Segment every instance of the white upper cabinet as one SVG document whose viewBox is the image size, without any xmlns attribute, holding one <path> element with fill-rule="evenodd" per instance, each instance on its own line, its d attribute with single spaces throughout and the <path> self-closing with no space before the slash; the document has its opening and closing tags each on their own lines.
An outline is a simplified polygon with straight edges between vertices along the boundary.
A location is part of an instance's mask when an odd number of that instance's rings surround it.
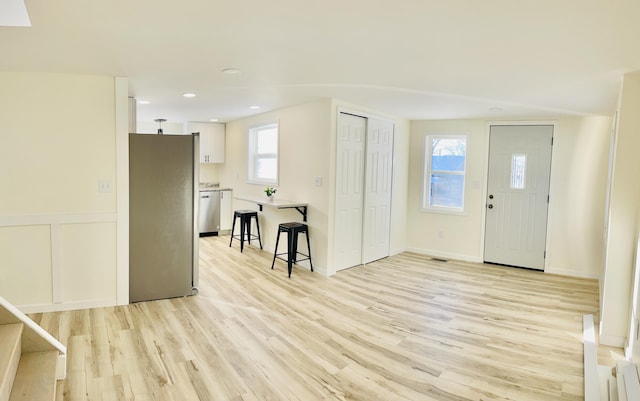
<svg viewBox="0 0 640 401">
<path fill-rule="evenodd" d="M 225 125 L 220 123 L 188 122 L 187 125 L 187 132 L 190 134 L 196 132 L 200 132 L 200 163 L 224 163 L 225 159 Z"/>
</svg>

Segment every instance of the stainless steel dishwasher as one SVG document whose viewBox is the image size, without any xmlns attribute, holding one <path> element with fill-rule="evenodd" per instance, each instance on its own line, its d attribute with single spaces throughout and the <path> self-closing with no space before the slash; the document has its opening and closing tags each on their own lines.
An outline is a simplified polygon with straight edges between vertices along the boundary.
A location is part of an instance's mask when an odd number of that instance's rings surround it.
<svg viewBox="0 0 640 401">
<path fill-rule="evenodd" d="M 200 236 L 207 235 L 213 235 L 218 233 L 220 224 L 220 190 L 200 190 L 199 217 L 199 230 Z"/>
</svg>

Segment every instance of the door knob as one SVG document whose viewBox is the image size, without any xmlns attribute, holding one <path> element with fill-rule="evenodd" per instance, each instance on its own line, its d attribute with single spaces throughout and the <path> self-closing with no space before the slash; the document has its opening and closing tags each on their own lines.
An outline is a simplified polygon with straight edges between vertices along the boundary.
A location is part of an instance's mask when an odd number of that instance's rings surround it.
<svg viewBox="0 0 640 401">
<path fill-rule="evenodd" d="M 487 208 L 488 207 L 490 209 L 494 208 L 493 207 L 493 205 L 492 204 L 488 204 Z"/>
</svg>

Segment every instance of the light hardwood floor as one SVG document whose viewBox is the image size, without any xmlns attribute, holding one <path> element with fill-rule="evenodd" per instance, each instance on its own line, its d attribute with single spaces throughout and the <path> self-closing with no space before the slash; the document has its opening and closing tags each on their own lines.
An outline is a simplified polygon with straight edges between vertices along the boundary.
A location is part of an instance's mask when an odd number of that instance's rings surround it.
<svg viewBox="0 0 640 401">
<path fill-rule="evenodd" d="M 583 400 L 582 314 L 598 314 L 598 286 L 595 280 L 562 277 L 519 269 L 475 264 L 434 261 L 424 256 L 406 253 L 341 272 L 329 278 L 296 267 L 288 280 L 285 262 L 276 261 L 276 270 L 270 270 L 272 254 L 249 246 L 242 255 L 236 247 L 228 248 L 228 237 L 201 238 L 201 284 L 199 296 L 140 303 L 127 306 L 31 315 L 41 325 L 68 346 L 68 377 L 59 387 L 57 401 L 102 400 L 305 400 Z"/>
</svg>

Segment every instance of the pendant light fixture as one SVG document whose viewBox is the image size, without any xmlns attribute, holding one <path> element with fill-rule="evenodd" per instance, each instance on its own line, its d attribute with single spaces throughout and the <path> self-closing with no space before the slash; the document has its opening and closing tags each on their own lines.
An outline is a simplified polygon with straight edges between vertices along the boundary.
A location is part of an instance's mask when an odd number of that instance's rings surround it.
<svg viewBox="0 0 640 401">
<path fill-rule="evenodd" d="M 161 118 L 160 118 L 153 120 L 158 123 L 159 123 L 159 127 L 157 131 L 158 134 L 161 135 L 163 134 L 163 130 L 161 126 L 162 122 L 166 122 L 168 120 Z"/>
</svg>

